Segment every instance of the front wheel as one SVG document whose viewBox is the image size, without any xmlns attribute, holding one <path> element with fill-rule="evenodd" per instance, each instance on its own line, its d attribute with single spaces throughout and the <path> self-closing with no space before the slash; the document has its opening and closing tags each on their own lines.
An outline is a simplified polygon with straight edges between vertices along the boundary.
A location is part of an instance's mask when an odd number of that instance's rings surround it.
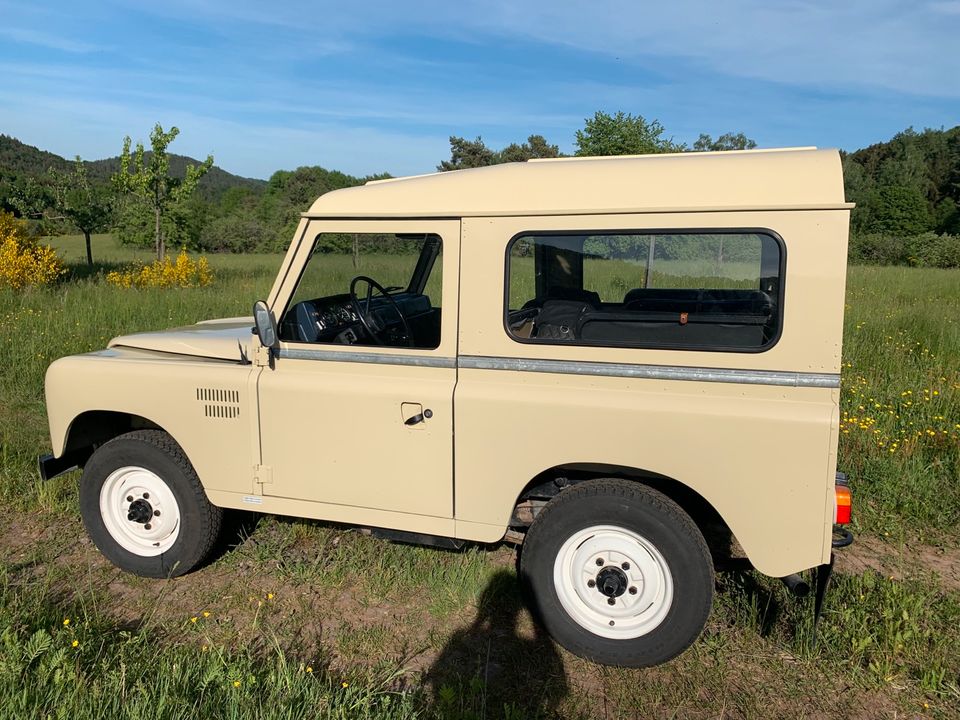
<svg viewBox="0 0 960 720">
<path fill-rule="evenodd" d="M 521 579 L 540 620 L 555 639 L 573 653 L 604 664 L 639 667 L 663 663 L 685 650 L 701 633 L 712 606 L 714 575 L 710 554 L 698 527 L 676 503 L 657 491 L 636 482 L 614 479 L 586 481 L 566 490 L 545 506 L 530 528 L 521 551 Z"/>
<path fill-rule="evenodd" d="M 142 430 L 121 435 L 97 449 L 85 466 L 80 484 L 80 511 L 88 534 L 102 553 L 121 569 L 146 577 L 166 577 L 184 574 L 202 562 L 211 551 L 220 533 L 223 511 L 210 503 L 192 466 L 177 443 L 166 433 L 156 430 Z"/>
</svg>

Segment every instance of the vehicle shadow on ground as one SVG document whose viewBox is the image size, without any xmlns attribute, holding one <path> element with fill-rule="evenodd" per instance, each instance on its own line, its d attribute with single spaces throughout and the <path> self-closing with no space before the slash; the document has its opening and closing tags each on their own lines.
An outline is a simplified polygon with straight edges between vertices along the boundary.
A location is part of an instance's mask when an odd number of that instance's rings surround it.
<svg viewBox="0 0 960 720">
<path fill-rule="evenodd" d="M 504 569 L 493 575 L 479 597 L 477 616 L 469 626 L 453 633 L 425 675 L 425 679 L 432 692 L 432 715 L 443 717 L 555 717 L 568 689 L 563 663 L 558 650 L 543 628 L 532 621 L 524 606 L 516 576 Z"/>
</svg>

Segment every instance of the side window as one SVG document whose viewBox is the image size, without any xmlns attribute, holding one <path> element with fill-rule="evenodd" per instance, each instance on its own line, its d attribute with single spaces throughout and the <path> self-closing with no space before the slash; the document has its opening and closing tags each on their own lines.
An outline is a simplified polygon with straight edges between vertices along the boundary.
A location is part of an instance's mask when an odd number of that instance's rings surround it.
<svg viewBox="0 0 960 720">
<path fill-rule="evenodd" d="M 781 322 L 781 244 L 772 234 L 751 232 L 717 232 L 713 233 L 610 233 L 519 236 L 512 241 L 508 255 L 508 288 L 507 329 L 519 341 L 567 344 L 750 352 L 770 348 L 779 337 Z"/>
<path fill-rule="evenodd" d="M 318 343 L 434 349 L 439 346 L 441 322 L 442 242 L 439 236 L 431 234 L 320 233 L 316 238 L 313 249 L 288 306 L 280 318 L 280 339 L 287 342 Z"/>
</svg>

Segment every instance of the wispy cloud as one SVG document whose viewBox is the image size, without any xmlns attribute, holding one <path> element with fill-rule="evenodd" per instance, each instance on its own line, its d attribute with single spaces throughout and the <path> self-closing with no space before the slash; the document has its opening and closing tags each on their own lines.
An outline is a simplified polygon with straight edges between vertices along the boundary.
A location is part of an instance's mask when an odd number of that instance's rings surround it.
<svg viewBox="0 0 960 720">
<path fill-rule="evenodd" d="M 76 40 L 72 38 L 41 31 L 15 27 L 0 27 L 0 36 L 17 43 L 25 43 L 69 53 L 88 53 L 107 49 L 102 46 Z"/>
<path fill-rule="evenodd" d="M 588 9 L 573 0 L 426 0 L 413 4 L 384 0 L 319 5 L 313 0 L 265 4 L 260 0 L 166 0 L 162 4 L 130 0 L 59 0 L 30 4 L 0 1 L 0 76 L 0 131 L 26 133 L 25 140 L 71 154 L 113 154 L 119 137 L 145 132 L 157 120 L 183 128 L 178 151 L 216 152 L 218 162 L 239 173 L 261 175 L 279 167 L 319 161 L 355 173 L 387 169 L 393 173 L 429 171 L 447 152 L 447 135 L 483 136 L 492 146 L 519 140 L 536 131 L 571 151 L 574 130 L 597 109 L 637 112 L 660 119 L 677 140 L 691 142 L 701 132 L 743 131 L 765 144 L 824 144 L 854 147 L 879 140 L 908 125 L 954 124 L 960 116 L 960 53 L 949 52 L 960 29 L 960 0 L 732 0 L 720 6 L 706 0 L 680 0 L 656 4 L 622 0 L 593 0 Z"/>
<path fill-rule="evenodd" d="M 947 0 L 943 1 L 930 3 L 929 8 L 934 12 L 949 15 L 960 15 L 960 0 Z"/>
</svg>

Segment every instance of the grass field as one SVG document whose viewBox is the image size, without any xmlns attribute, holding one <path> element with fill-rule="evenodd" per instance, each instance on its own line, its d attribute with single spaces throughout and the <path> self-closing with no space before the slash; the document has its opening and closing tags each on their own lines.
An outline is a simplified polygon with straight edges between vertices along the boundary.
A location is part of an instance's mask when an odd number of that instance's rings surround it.
<svg viewBox="0 0 960 720">
<path fill-rule="evenodd" d="M 280 518 L 240 518 L 231 541 L 211 566 L 171 582 L 128 577 L 109 565 L 85 538 L 77 510 L 75 473 L 42 485 L 35 469 L 35 457 L 49 448 L 42 393 L 44 368 L 58 356 L 101 348 L 112 335 L 248 313 L 253 300 L 267 295 L 280 256 L 218 256 L 210 259 L 218 278 L 211 287 L 185 290 L 126 290 L 105 285 L 103 272 L 147 254 L 116 247 L 108 237 L 96 237 L 93 255 L 102 261 L 93 274 L 81 265 L 82 242 L 72 237 L 54 241 L 72 264 L 73 276 L 51 290 L 0 291 L 0 508 L 0 717 L 294 718 L 533 717 L 959 717 L 960 709 L 960 272 L 896 268 L 852 268 L 849 275 L 843 374 L 840 465 L 850 473 L 855 492 L 857 544 L 841 557 L 815 653 L 809 650 L 810 602 L 793 600 L 778 582 L 741 569 L 719 573 L 716 605 L 703 636 L 686 654 L 662 668 L 635 671 L 598 667 L 557 649 L 534 624 L 518 598 L 511 548 L 472 548 L 460 554 L 388 544 L 347 528 Z"/>
</svg>

